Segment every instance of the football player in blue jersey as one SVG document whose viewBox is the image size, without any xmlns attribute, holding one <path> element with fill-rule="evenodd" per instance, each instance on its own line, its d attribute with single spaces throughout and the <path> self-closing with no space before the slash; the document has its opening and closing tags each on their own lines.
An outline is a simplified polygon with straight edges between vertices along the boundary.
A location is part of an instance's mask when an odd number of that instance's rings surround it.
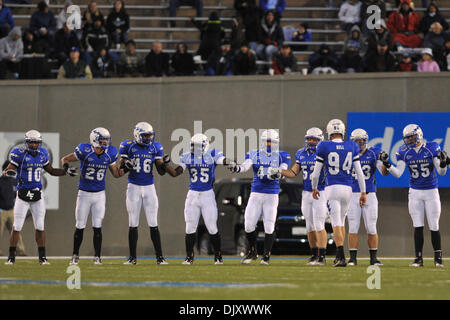
<svg viewBox="0 0 450 320">
<path fill-rule="evenodd" d="M 45 239 L 44 224 L 46 209 L 41 178 L 43 169 L 53 176 L 62 176 L 66 175 L 66 171 L 62 169 L 53 168 L 50 163 L 49 152 L 44 148 L 42 148 L 42 137 L 39 131 L 31 130 L 25 133 L 25 147 L 14 148 L 10 153 L 9 158 L 9 164 L 2 174 L 13 177 L 17 177 L 17 195 L 14 207 L 14 222 L 10 240 L 9 255 L 6 264 L 11 265 L 15 263 L 16 247 L 28 210 L 30 210 L 32 215 L 35 229 L 35 237 L 38 247 L 39 263 L 42 265 L 48 265 L 49 263 L 46 257 L 45 248 Z M 70 172 L 72 176 L 76 174 L 72 167 Z"/>
<path fill-rule="evenodd" d="M 229 166 L 230 172 L 245 172 L 252 168 L 254 175 L 250 195 L 244 216 L 244 222 L 246 235 L 249 245 L 249 249 L 246 256 L 242 261 L 243 264 L 249 264 L 258 257 L 256 247 L 257 233 L 256 228 L 259 218 L 263 215 L 264 230 L 265 234 L 264 245 L 264 253 L 261 263 L 268 266 L 274 239 L 274 233 L 280 191 L 279 180 L 282 176 L 280 170 L 287 170 L 290 163 L 290 157 L 289 153 L 283 151 L 279 151 L 279 136 L 277 131 L 272 129 L 262 131 L 260 139 L 261 145 L 258 150 L 250 150 L 246 155 L 244 161 L 240 166 L 233 162 Z"/>
<path fill-rule="evenodd" d="M 323 141 L 318 145 L 316 153 L 316 161 L 313 173 L 311 178 L 312 182 L 313 198 L 319 201 L 320 195 L 318 184 L 322 169 L 325 168 L 326 174 L 324 193 L 328 203 L 333 231 L 334 238 L 337 248 L 337 254 L 334 263 L 334 267 L 343 267 L 347 266 L 344 252 L 345 232 L 345 217 L 350 204 L 352 193 L 352 169 L 354 166 L 361 193 L 359 203 L 362 206 L 366 204 L 366 194 L 364 178 L 359 159 L 359 147 L 354 141 L 344 141 L 345 131 L 345 125 L 340 119 L 333 119 L 327 125 L 327 133 L 330 141 Z"/>
<path fill-rule="evenodd" d="M 378 202 L 376 194 L 376 179 L 375 177 L 377 168 L 382 175 L 387 176 L 388 172 L 379 157 L 382 150 L 377 147 L 368 147 L 369 136 L 365 130 L 359 128 L 352 131 L 350 139 L 358 144 L 360 151 L 360 163 L 364 175 L 366 188 L 367 200 L 366 205 L 362 206 L 359 204 L 360 192 L 355 170 L 352 170 L 353 181 L 352 188 L 352 196 L 348 213 L 347 212 L 349 226 L 348 241 L 350 256 L 348 263 L 349 267 L 357 265 L 358 233 L 362 215 L 368 238 L 368 243 L 370 258 L 370 265 L 383 265 L 377 258 L 378 240 L 377 227 L 376 227 L 378 216 Z"/>
<path fill-rule="evenodd" d="M 83 234 L 90 211 L 92 213 L 93 241 L 95 254 L 94 259 L 94 264 L 98 265 L 102 265 L 101 258 L 102 234 L 101 229 L 105 211 L 106 194 L 105 193 L 105 179 L 108 168 L 113 176 L 118 178 L 124 174 L 124 171 L 117 166 L 118 152 L 116 148 L 111 145 L 111 137 L 109 131 L 104 128 L 100 127 L 91 131 L 90 136 L 90 143 L 81 143 L 76 147 L 74 152 L 64 156 L 61 160 L 63 167 L 69 169 L 69 162 L 80 161 L 80 178 L 75 213 L 76 223 L 74 237 L 73 254 L 70 264 L 78 264 L 79 260 L 79 251 L 83 238 Z"/>
<path fill-rule="evenodd" d="M 196 238 L 196 232 L 201 214 L 210 237 L 214 252 L 214 263 L 221 266 L 223 262 L 221 251 L 221 240 L 217 225 L 218 213 L 213 187 L 215 180 L 215 170 L 218 165 L 227 165 L 231 163 L 231 160 L 225 158 L 224 154 L 219 149 L 209 149 L 209 142 L 206 135 L 200 133 L 194 135 L 191 139 L 191 151 L 182 154 L 180 160 L 180 165 L 175 169 L 167 165 L 165 169 L 171 176 L 175 177 L 182 174 L 186 170 L 189 172 L 190 178 L 189 190 L 186 197 L 184 213 L 186 228 L 185 242 L 187 255 L 182 264 L 187 265 L 193 264 L 194 260 L 194 246 Z"/>
<path fill-rule="evenodd" d="M 325 221 L 328 214 L 327 202 L 324 196 L 320 197 L 318 201 L 314 200 L 312 196 L 311 174 L 313 172 L 316 159 L 316 150 L 317 146 L 324 138 L 322 130 L 316 127 L 307 130 L 305 137 L 305 147 L 298 150 L 295 157 L 295 164 L 288 170 L 281 170 L 282 175 L 289 178 L 294 178 L 303 170 L 303 186 L 301 210 L 306 222 L 306 228 L 308 240 L 311 250 L 312 255 L 307 264 L 308 265 L 325 265 L 325 255 L 327 243 L 327 233 L 325 229 Z M 325 179 L 324 171 L 322 170 L 318 186 L 319 191 L 324 191 Z"/>
<path fill-rule="evenodd" d="M 417 124 L 408 124 L 403 131 L 403 138 L 404 144 L 398 150 L 396 154 L 397 163 L 396 167 L 389 162 L 389 155 L 385 153 L 381 154 L 381 158 L 391 174 L 398 178 L 402 175 L 407 166 L 410 173 L 408 203 L 408 208 L 413 222 L 414 230 L 415 251 L 416 257 L 414 261 L 410 266 L 415 267 L 419 267 L 423 266 L 424 220 L 425 213 L 427 218 L 429 228 L 431 232 L 431 240 L 434 251 L 434 263 L 436 267 L 443 267 L 441 244 L 441 239 L 439 229 L 439 221 L 441 210 L 441 206 L 438 188 L 438 182 L 435 170 L 442 176 L 446 174 L 447 166 L 447 156 L 445 152 L 441 151 L 440 146 L 435 142 L 424 141 L 422 129 Z"/>
<path fill-rule="evenodd" d="M 157 220 L 158 208 L 158 199 L 154 184 L 153 163 L 160 175 L 165 175 L 164 164 L 170 162 L 170 155 L 164 155 L 163 147 L 159 142 L 155 141 L 155 133 L 152 126 L 146 122 L 138 122 L 134 128 L 134 140 L 129 139 L 122 142 L 119 150 L 121 159 L 120 166 L 125 172 L 129 172 L 128 177 L 128 184 L 126 196 L 126 205 L 129 217 L 129 245 L 130 255 L 128 260 L 123 264 L 134 265 L 137 263 L 136 256 L 136 251 L 138 236 L 138 231 L 139 219 L 142 206 L 144 207 L 147 221 L 156 256 L 156 261 L 158 265 L 164 265 L 168 264 L 163 256 L 159 229 Z"/>
</svg>

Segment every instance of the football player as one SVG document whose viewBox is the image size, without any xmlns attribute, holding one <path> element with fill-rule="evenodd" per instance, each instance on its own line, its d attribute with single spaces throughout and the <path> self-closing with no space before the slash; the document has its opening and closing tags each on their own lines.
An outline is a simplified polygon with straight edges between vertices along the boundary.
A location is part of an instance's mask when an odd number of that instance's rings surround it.
<svg viewBox="0 0 450 320">
<path fill-rule="evenodd" d="M 150 235 L 154 248 L 156 256 L 156 261 L 158 265 L 164 265 L 168 264 L 163 256 L 157 219 L 158 209 L 158 200 L 154 184 L 153 169 L 153 163 L 160 175 L 166 174 L 163 167 L 166 160 L 166 163 L 170 161 L 170 155 L 164 155 L 163 147 L 159 142 L 155 141 L 155 133 L 152 126 L 146 122 L 138 122 L 134 128 L 134 140 L 125 140 L 120 145 L 120 166 L 125 172 L 129 171 L 128 178 L 128 184 L 126 196 L 126 205 L 129 217 L 129 245 L 130 255 L 128 261 L 124 263 L 134 265 L 137 263 L 136 256 L 136 251 L 138 236 L 138 229 L 141 207 L 143 206 L 145 211 L 146 217 L 150 230 Z"/>
<path fill-rule="evenodd" d="M 377 258 L 378 238 L 376 225 L 378 216 L 378 202 L 376 194 L 376 181 L 375 176 L 377 168 L 382 175 L 387 176 L 388 172 L 379 157 L 381 149 L 377 147 L 368 147 L 369 136 L 365 130 L 359 128 L 352 131 L 350 139 L 358 144 L 360 151 L 360 163 L 364 175 L 366 188 L 367 200 L 366 205 L 362 206 L 359 204 L 360 192 L 355 170 L 352 170 L 353 181 L 352 188 L 352 195 L 349 210 L 347 214 L 349 227 L 348 241 L 348 245 L 350 253 L 350 258 L 348 262 L 349 267 L 357 265 L 358 235 L 361 217 L 362 214 L 367 234 L 370 259 L 370 265 L 383 265 Z"/>
<path fill-rule="evenodd" d="M 438 188 L 438 182 L 435 170 L 442 176 L 446 174 L 447 166 L 447 154 L 440 149 L 439 145 L 435 142 L 424 141 L 422 129 L 417 124 L 408 124 L 403 131 L 403 138 L 404 144 L 398 150 L 396 154 L 397 163 L 396 167 L 389 162 L 389 155 L 384 153 L 380 156 L 384 164 L 390 173 L 394 176 L 398 178 L 402 175 L 407 165 L 410 173 L 408 201 L 408 208 L 413 222 L 414 230 L 415 251 L 416 257 L 414 261 L 410 266 L 415 267 L 419 267 L 423 266 L 423 258 L 422 254 L 424 239 L 424 217 L 426 213 L 429 228 L 431 232 L 431 240 L 434 251 L 434 263 L 436 267 L 443 267 L 441 244 L 441 239 L 439 229 L 439 221 L 441 210 L 441 206 Z"/>
<path fill-rule="evenodd" d="M 106 200 L 105 189 L 105 179 L 108 168 L 113 176 L 118 178 L 124 174 L 123 169 L 119 169 L 116 163 L 118 156 L 117 149 L 111 145 L 111 137 L 109 131 L 104 128 L 100 127 L 91 131 L 90 136 L 90 143 L 81 143 L 76 147 L 74 152 L 64 156 L 61 160 L 64 168 L 69 170 L 69 162 L 80 161 L 80 178 L 75 213 L 76 223 L 74 236 L 73 255 L 70 264 L 78 264 L 79 260 L 79 249 L 82 243 L 84 230 L 86 226 L 87 220 L 90 212 L 92 213 L 93 241 L 95 254 L 94 259 L 94 264 L 101 265 L 102 223 L 105 213 L 105 204 Z"/>
<path fill-rule="evenodd" d="M 28 210 L 30 210 L 32 215 L 35 231 L 35 239 L 38 246 L 39 264 L 46 265 L 50 264 L 46 257 L 44 224 L 46 209 L 41 178 L 43 169 L 53 176 L 62 176 L 66 175 L 66 170 L 54 168 L 51 165 L 48 151 L 42 147 L 42 137 L 39 131 L 31 130 L 25 133 L 25 147 L 14 148 L 10 153 L 9 158 L 9 164 L 2 174 L 13 177 L 17 177 L 17 195 L 14 207 L 14 221 L 13 228 L 10 239 L 9 256 L 6 264 L 11 265 L 15 263 L 16 247 Z M 72 167 L 69 172 L 73 175 L 77 174 Z"/>
<path fill-rule="evenodd" d="M 189 190 L 186 197 L 184 213 L 186 225 L 186 230 L 185 241 L 187 254 L 185 259 L 182 264 L 187 265 L 193 264 L 194 260 L 194 247 L 198 223 L 201 214 L 210 237 L 214 252 L 214 263 L 221 266 L 223 262 L 221 251 L 221 240 L 217 225 L 218 213 L 213 187 L 215 180 L 215 170 L 217 165 L 227 165 L 232 162 L 225 158 L 224 154 L 220 151 L 216 149 L 209 149 L 209 142 L 207 136 L 199 133 L 194 135 L 191 139 L 191 151 L 181 155 L 180 161 L 180 165 L 175 169 L 169 166 L 165 167 L 166 171 L 173 177 L 180 175 L 186 170 L 189 172 L 190 178 Z"/>
<path fill-rule="evenodd" d="M 324 192 L 328 203 L 333 231 L 334 238 L 337 248 L 337 254 L 334 263 L 334 267 L 343 267 L 347 266 L 344 252 L 345 230 L 345 218 L 350 202 L 352 194 L 352 169 L 354 166 L 361 193 L 359 203 L 362 206 L 366 204 L 366 194 L 364 178 L 359 159 L 359 147 L 354 141 L 344 141 L 345 129 L 344 123 L 338 119 L 333 119 L 327 125 L 327 133 L 330 141 L 324 141 L 318 144 L 316 155 L 316 161 L 313 173 L 311 178 L 312 182 L 313 198 L 319 201 L 320 195 L 318 184 L 322 169 L 325 168 L 326 174 L 326 179 Z"/>
<path fill-rule="evenodd" d="M 245 212 L 244 220 L 246 236 L 249 244 L 249 249 L 246 255 L 242 261 L 243 264 L 249 264 L 253 260 L 258 258 L 256 247 L 257 236 L 256 225 L 262 214 L 263 218 L 265 236 L 264 243 L 264 254 L 260 263 L 268 266 L 274 239 L 274 233 L 280 191 L 279 180 L 282 176 L 279 169 L 286 170 L 290 163 L 290 157 L 289 153 L 283 151 L 279 151 L 279 136 L 277 131 L 272 129 L 262 131 L 260 139 L 261 147 L 257 150 L 251 150 L 246 154 L 244 162 L 239 166 L 233 161 L 229 166 L 230 172 L 245 172 L 252 168 L 254 176 L 251 188 L 251 192 Z"/>
<path fill-rule="evenodd" d="M 313 199 L 312 195 L 311 174 L 313 172 L 316 159 L 316 149 L 319 142 L 323 141 L 323 133 L 321 129 L 314 127 L 307 130 L 305 137 L 305 147 L 298 150 L 295 156 L 295 164 L 288 170 L 281 170 L 282 175 L 289 178 L 294 178 L 303 170 L 303 186 L 301 210 L 305 219 L 308 240 L 312 255 L 307 264 L 310 265 L 325 265 L 325 254 L 327 243 L 327 233 L 325 229 L 325 222 L 328 212 L 327 203 L 324 195 L 317 201 Z M 318 190 L 323 192 L 325 184 L 325 177 L 323 169 L 319 179 Z"/>
</svg>

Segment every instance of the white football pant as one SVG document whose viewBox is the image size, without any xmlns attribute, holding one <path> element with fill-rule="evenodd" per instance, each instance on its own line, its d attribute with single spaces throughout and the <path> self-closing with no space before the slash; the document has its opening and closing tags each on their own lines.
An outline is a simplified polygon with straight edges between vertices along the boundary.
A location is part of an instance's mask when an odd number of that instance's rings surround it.
<svg viewBox="0 0 450 320">
<path fill-rule="evenodd" d="M 255 231 L 258 221 L 262 214 L 263 218 L 264 230 L 266 234 L 271 234 L 274 232 L 276 219 L 277 215 L 277 210 L 279 199 L 278 194 L 267 194 L 263 193 L 251 192 L 245 212 L 244 220 L 245 226 L 245 232 L 249 233 Z"/>
<path fill-rule="evenodd" d="M 85 229 L 87 221 L 90 211 L 92 214 L 92 226 L 95 228 L 101 228 L 103 219 L 105 215 L 105 206 L 106 198 L 105 191 L 93 192 L 87 192 L 79 189 L 78 193 L 75 212 L 76 224 L 76 229 Z"/>
<path fill-rule="evenodd" d="M 14 222 L 13 226 L 14 230 L 19 232 L 22 230 L 23 226 L 28 210 L 30 210 L 32 215 L 35 230 L 44 231 L 44 223 L 46 212 L 46 207 L 44 199 L 44 195 L 45 194 L 41 193 L 41 199 L 37 201 L 33 202 L 28 202 L 24 201 L 17 196 L 16 197 L 14 208 Z"/>
<path fill-rule="evenodd" d="M 432 231 L 439 231 L 439 221 L 441 210 L 441 205 L 439 193 L 437 188 L 433 189 L 426 190 L 422 190 L 414 189 L 410 188 L 408 197 L 409 201 L 408 204 L 409 212 L 413 221 L 413 227 L 424 227 L 424 217 L 426 213 L 426 215 L 429 228 Z"/>
<path fill-rule="evenodd" d="M 148 225 L 151 227 L 155 227 L 158 226 L 157 220 L 158 208 L 158 200 L 154 184 L 145 186 L 141 186 L 130 183 L 128 183 L 127 191 L 126 196 L 126 205 L 129 217 L 129 227 L 138 227 L 141 209 L 143 204 Z"/>
<path fill-rule="evenodd" d="M 306 228 L 307 232 L 318 231 L 316 232 L 322 231 L 325 227 L 325 222 L 328 212 L 326 197 L 323 192 L 318 200 L 315 200 L 312 196 L 312 192 L 306 191 L 302 191 L 302 200 L 301 209 L 306 222 Z"/>
<path fill-rule="evenodd" d="M 325 195 L 328 202 L 332 226 L 335 227 L 345 227 L 345 217 L 349 207 L 352 194 L 352 187 L 345 185 L 333 185 L 325 187 Z"/>
<path fill-rule="evenodd" d="M 378 201 L 375 192 L 371 192 L 367 194 L 367 201 L 365 206 L 361 207 L 359 203 L 361 193 L 353 192 L 349 209 L 347 216 L 349 225 L 349 233 L 354 234 L 358 234 L 362 214 L 365 226 L 368 235 L 373 235 L 377 234 L 377 230 L 376 226 L 378 215 Z"/>
<path fill-rule="evenodd" d="M 217 224 L 218 214 L 214 191 L 212 189 L 207 191 L 199 191 L 189 190 L 186 197 L 184 213 L 186 225 L 186 234 L 191 234 L 196 232 L 200 217 L 202 215 L 204 222 L 209 234 L 213 235 L 218 232 Z"/>
</svg>

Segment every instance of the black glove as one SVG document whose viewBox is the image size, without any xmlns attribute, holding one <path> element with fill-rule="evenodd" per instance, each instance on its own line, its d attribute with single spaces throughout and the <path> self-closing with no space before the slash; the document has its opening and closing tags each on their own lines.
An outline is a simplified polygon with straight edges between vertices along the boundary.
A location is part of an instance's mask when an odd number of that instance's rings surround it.
<svg viewBox="0 0 450 320">
<path fill-rule="evenodd" d="M 440 151 L 437 156 L 440 161 L 440 166 L 441 168 L 445 168 L 449 162 L 449 159 L 447 153 L 444 151 Z"/>
<path fill-rule="evenodd" d="M 383 152 L 380 152 L 379 156 L 379 160 L 382 161 L 384 166 L 388 169 L 391 167 L 391 163 L 389 161 L 389 156 L 386 152 L 382 151 Z"/>
<path fill-rule="evenodd" d="M 231 161 L 229 165 L 228 163 L 228 168 L 231 172 L 236 173 L 236 172 L 240 172 L 240 168 L 235 161 L 232 161 L 232 163 Z"/>
<path fill-rule="evenodd" d="M 124 160 L 121 164 L 120 169 L 121 169 L 126 173 L 133 169 L 134 165 L 134 161 L 133 161 L 129 159 L 124 159 Z"/>
<path fill-rule="evenodd" d="M 171 159 L 169 154 L 165 154 L 162 158 L 164 165 L 168 165 L 166 164 L 170 163 Z"/>
<path fill-rule="evenodd" d="M 64 163 L 63 168 L 67 174 L 73 177 L 73 176 L 77 176 L 78 175 L 77 170 L 75 167 L 70 167 L 68 163 Z"/>
<path fill-rule="evenodd" d="M 16 179 L 17 177 L 17 171 L 9 169 L 10 170 L 6 170 L 5 172 L 5 176 L 7 177 Z"/>
</svg>

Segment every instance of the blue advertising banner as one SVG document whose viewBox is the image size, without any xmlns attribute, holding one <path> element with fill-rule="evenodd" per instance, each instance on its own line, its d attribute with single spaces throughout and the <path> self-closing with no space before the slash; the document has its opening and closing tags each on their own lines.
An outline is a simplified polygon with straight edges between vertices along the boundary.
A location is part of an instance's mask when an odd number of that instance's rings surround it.
<svg viewBox="0 0 450 320">
<path fill-rule="evenodd" d="M 359 128 L 366 130 L 369 136 L 369 146 L 378 146 L 384 151 L 389 153 L 391 162 L 395 164 L 396 160 L 395 154 L 403 143 L 403 128 L 409 124 L 416 124 L 420 126 L 423 132 L 424 140 L 434 141 L 440 144 L 441 149 L 450 154 L 450 113 L 412 113 L 408 112 L 396 113 L 382 112 L 364 113 L 350 112 L 347 119 L 348 139 L 353 130 Z M 380 187 L 409 187 L 409 170 L 406 168 L 402 176 L 398 179 L 390 175 L 385 178 L 377 171 L 377 185 Z M 450 188 L 450 171 L 443 177 L 438 175 L 439 187 Z"/>
</svg>

